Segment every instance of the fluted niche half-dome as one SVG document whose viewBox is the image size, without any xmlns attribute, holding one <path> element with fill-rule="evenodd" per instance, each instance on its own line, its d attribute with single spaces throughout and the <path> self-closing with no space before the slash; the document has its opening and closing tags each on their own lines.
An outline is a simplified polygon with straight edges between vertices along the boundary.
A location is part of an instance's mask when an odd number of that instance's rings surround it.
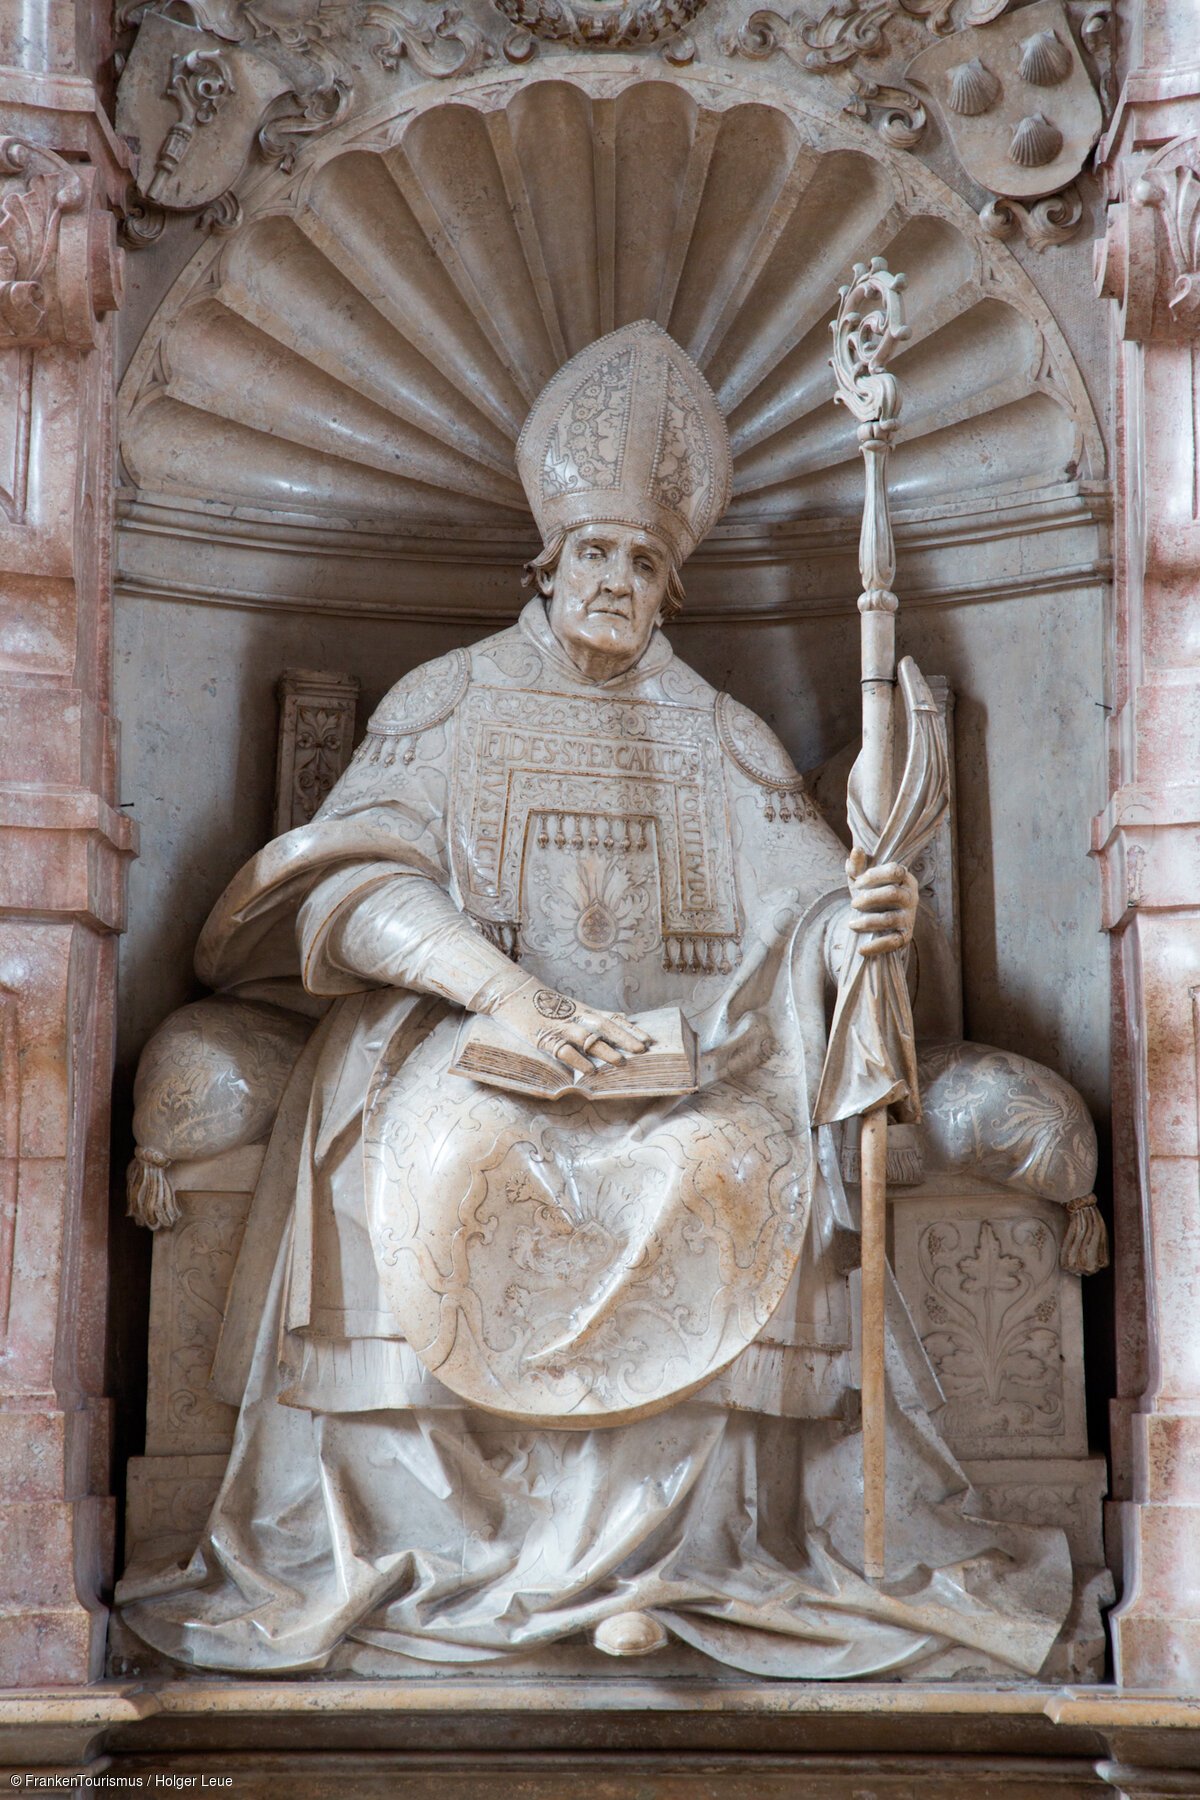
<svg viewBox="0 0 1200 1800">
<path fill-rule="evenodd" d="M 818 127 L 761 101 L 690 90 L 681 80 L 637 80 L 615 96 L 590 94 L 582 77 L 516 83 L 429 105 L 379 143 L 331 149 L 285 200 L 198 253 L 154 318 L 121 389 L 123 462 L 141 497 L 330 526 L 445 536 L 470 527 L 527 534 L 530 520 L 514 469 L 514 444 L 531 401 L 559 364 L 598 335 L 643 316 L 658 320 L 698 360 L 728 416 L 736 462 L 731 528 L 853 513 L 862 499 L 854 422 L 832 404 L 828 326 L 839 285 L 855 262 L 879 253 L 908 274 L 912 336 L 897 364 L 905 406 L 890 476 L 897 504 L 1041 486 L 1087 472 L 1096 436 L 1080 377 L 1036 290 L 1012 257 L 985 237 L 968 209 L 911 158 L 906 169 L 863 126 L 824 117 Z"/>
</svg>

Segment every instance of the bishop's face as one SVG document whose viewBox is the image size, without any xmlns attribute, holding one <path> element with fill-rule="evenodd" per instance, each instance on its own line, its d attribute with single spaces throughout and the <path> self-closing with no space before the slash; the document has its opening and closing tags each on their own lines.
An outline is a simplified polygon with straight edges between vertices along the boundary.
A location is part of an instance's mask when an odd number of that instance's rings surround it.
<svg viewBox="0 0 1200 1800">
<path fill-rule="evenodd" d="M 648 646 L 667 591 L 671 565 L 666 545 L 651 533 L 628 526 L 604 524 L 579 526 L 569 533 L 557 567 L 550 578 L 548 616 L 553 633 L 582 674 L 595 681 L 609 678 L 636 664 Z"/>
</svg>

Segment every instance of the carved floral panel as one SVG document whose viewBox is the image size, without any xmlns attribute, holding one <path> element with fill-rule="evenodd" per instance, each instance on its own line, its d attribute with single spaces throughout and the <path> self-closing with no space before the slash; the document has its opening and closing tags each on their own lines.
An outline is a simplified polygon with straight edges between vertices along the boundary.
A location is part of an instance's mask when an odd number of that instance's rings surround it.
<svg viewBox="0 0 1200 1800">
<path fill-rule="evenodd" d="M 1078 1282 L 1058 1266 L 1066 1214 L 1052 1204 L 977 1195 L 898 1197 L 895 1209 L 895 1266 L 899 1282 L 946 1402 L 939 1424 L 956 1454 L 967 1458 L 1083 1455 L 1087 1447 L 1082 1395 L 1082 1337 Z"/>
<path fill-rule="evenodd" d="M 146 1444 L 148 1455 L 223 1451 L 230 1446 L 235 1410 L 212 1397 L 207 1386 L 224 1311 L 224 1306 L 249 1204 L 250 1194 L 183 1192 L 179 1195 L 181 1218 L 173 1230 L 161 1233 L 156 1241 L 151 1306 L 150 1337 L 151 1345 Z"/>
</svg>

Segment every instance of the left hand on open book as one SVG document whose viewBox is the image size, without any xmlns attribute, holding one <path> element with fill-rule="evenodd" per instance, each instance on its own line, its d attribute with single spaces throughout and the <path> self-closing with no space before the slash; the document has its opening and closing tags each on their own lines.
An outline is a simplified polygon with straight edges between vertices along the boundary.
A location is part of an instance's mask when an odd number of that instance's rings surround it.
<svg viewBox="0 0 1200 1800">
<path fill-rule="evenodd" d="M 648 1036 L 623 1015 L 589 1007 L 533 979 L 528 979 L 487 1008 L 497 1019 L 526 1041 L 580 1074 L 623 1062 L 627 1056 L 641 1054 L 651 1045 Z"/>
<path fill-rule="evenodd" d="M 890 951 L 905 949 L 912 940 L 918 901 L 918 888 L 915 878 L 900 863 L 888 863 L 871 868 L 864 853 L 856 847 L 845 864 L 853 913 L 849 925 L 850 930 L 863 935 L 861 950 L 863 957 L 874 957 Z"/>
</svg>

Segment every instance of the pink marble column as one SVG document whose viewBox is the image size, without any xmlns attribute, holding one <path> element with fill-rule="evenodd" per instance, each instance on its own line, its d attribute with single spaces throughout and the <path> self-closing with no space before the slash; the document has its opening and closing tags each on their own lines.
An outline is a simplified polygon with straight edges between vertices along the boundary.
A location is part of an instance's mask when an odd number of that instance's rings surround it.
<svg viewBox="0 0 1200 1800">
<path fill-rule="evenodd" d="M 114 737 L 109 711 L 113 379 L 109 316 L 119 302 L 120 266 L 109 203 L 124 190 L 128 157 L 103 117 L 91 75 L 107 54 L 101 7 L 55 3 L 0 9 L 0 743 L 0 1289 L 0 1686 L 84 1682 L 100 1673 L 105 1619 L 100 1595 L 110 1569 L 112 1525 L 102 1360 L 106 1283 L 107 1149 L 115 938 L 121 923 L 124 860 L 132 846 L 129 826 L 116 807 Z"/>
<path fill-rule="evenodd" d="M 1112 202 L 1096 265 L 1101 292 L 1113 300 L 1118 437 L 1116 480 L 1118 575 L 1114 614 L 1115 685 L 1111 748 L 1111 800 L 1096 826 L 1095 848 L 1105 870 L 1106 926 L 1112 934 L 1119 1037 L 1116 1049 L 1119 1396 L 1114 1409 L 1114 1519 L 1124 1575 L 1123 1600 L 1113 1619 L 1117 1675 L 1124 1686 L 1200 1692 L 1200 1159 L 1197 1074 L 1200 1055 L 1200 142 L 1200 21 L 1188 0 L 1164 2 L 1129 13 L 1134 36 L 1120 105 L 1101 153 Z"/>
</svg>

